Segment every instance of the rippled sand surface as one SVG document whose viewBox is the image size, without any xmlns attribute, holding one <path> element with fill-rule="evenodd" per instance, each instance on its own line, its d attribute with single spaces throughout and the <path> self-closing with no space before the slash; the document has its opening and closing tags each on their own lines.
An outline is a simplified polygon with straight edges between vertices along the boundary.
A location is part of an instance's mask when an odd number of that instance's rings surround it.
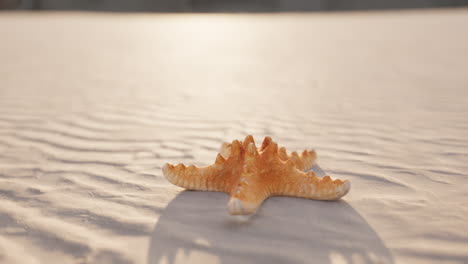
<svg viewBox="0 0 468 264">
<path fill-rule="evenodd" d="M 354 13 L 263 15 L 142 15 L 62 13 L 1 13 L 0 20 L 0 263 L 348 263 L 468 263 L 468 61 L 466 55 L 468 44 L 468 10 L 456 10 L 371 13 Z M 253 134 L 258 143 L 267 134 L 290 150 L 316 148 L 321 168 L 334 178 L 350 179 L 352 190 L 341 202 L 320 202 L 302 199 L 276 197 L 268 200 L 256 215 L 248 219 L 228 217 L 226 207 L 228 196 L 220 193 L 186 192 L 168 183 L 162 176 L 161 167 L 165 162 L 204 165 L 213 162 L 221 143 Z"/>
</svg>

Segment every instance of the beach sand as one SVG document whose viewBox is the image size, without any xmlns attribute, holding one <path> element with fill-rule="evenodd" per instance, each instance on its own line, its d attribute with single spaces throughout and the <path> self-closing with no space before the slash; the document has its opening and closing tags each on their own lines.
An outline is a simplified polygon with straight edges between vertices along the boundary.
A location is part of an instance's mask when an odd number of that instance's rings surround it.
<svg viewBox="0 0 468 264">
<path fill-rule="evenodd" d="M 100 263 L 378 263 L 468 263 L 468 60 L 466 54 L 468 43 L 468 8 L 426 11 L 259 15 L 182 15 L 63 13 L 1 13 L 0 21 L 0 263 Z M 165 162 L 203 165 L 212 164 L 222 142 L 243 138 L 252 133 L 258 143 L 267 135 L 289 150 L 316 149 L 320 166 L 332 178 L 348 179 L 353 183 L 350 193 L 337 203 L 284 197 L 269 198 L 252 217 L 231 217 L 227 212 L 228 194 L 186 191 L 167 182 L 162 175 L 161 168 Z"/>
</svg>

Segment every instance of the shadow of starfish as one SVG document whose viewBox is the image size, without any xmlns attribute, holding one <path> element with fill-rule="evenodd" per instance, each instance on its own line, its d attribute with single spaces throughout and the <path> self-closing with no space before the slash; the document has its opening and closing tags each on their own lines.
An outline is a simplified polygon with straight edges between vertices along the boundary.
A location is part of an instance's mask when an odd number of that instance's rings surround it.
<svg viewBox="0 0 468 264">
<path fill-rule="evenodd" d="M 235 217 L 228 215 L 226 208 L 228 196 L 221 193 L 183 191 L 171 202 L 163 212 L 156 225 L 152 235 L 148 252 L 147 264 L 206 263 L 220 263 L 225 264 L 236 263 L 394 263 L 393 257 L 378 235 L 360 214 L 344 200 L 328 202 L 286 197 L 273 197 L 267 200 L 257 213 L 249 217 Z M 319 177 L 325 174 L 318 166 L 313 169 Z"/>
</svg>

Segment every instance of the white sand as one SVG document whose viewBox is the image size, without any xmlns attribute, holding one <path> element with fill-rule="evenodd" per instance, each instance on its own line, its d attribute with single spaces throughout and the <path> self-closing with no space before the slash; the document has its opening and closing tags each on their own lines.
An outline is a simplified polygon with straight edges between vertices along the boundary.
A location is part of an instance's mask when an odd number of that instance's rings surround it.
<svg viewBox="0 0 468 264">
<path fill-rule="evenodd" d="M 1 13 L 0 19 L 0 263 L 7 263 L 384 263 L 468 263 L 468 13 L 468 9 L 453 10 L 372 13 L 291 15 L 155 15 L 48 13 L 31 15 L 24 13 Z M 187 192 L 166 182 L 160 168 L 166 162 L 204 165 L 212 162 L 222 141 L 243 137 L 252 133 L 258 142 L 267 134 L 290 150 L 317 149 L 320 166 L 332 177 L 352 180 L 352 191 L 340 202 L 325 202 L 279 197 L 267 200 L 257 214 L 250 218 L 235 218 L 227 215 L 227 195 L 219 193 Z"/>
</svg>

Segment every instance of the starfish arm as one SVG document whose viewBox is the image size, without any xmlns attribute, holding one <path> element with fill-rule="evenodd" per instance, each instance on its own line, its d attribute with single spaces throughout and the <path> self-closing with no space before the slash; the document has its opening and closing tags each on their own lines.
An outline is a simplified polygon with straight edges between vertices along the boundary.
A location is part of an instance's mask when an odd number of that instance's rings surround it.
<svg viewBox="0 0 468 264">
<path fill-rule="evenodd" d="M 212 165 L 205 167 L 196 167 L 193 165 L 186 167 L 185 165 L 181 164 L 174 166 L 170 164 L 165 164 L 163 168 L 163 173 L 167 180 L 177 186 L 191 190 L 214 191 L 226 191 L 226 179 L 222 178 L 223 167 L 220 163 L 224 162 L 224 158 L 218 155 L 216 163 Z"/>
<path fill-rule="evenodd" d="M 332 180 L 328 175 L 321 178 L 317 177 L 313 171 L 305 173 L 296 169 L 294 172 L 290 173 L 290 177 L 284 179 L 277 185 L 272 188 L 275 195 L 290 196 L 319 200 L 338 200 L 349 192 L 350 186 L 350 182 L 347 180 L 339 180 L 341 179 Z"/>
<path fill-rule="evenodd" d="M 239 176 L 239 180 L 231 191 L 231 196 L 227 206 L 230 214 L 235 215 L 246 215 L 255 212 L 263 202 L 269 195 L 269 193 L 266 188 L 262 183 L 260 176 L 259 178 L 260 173 L 258 167 L 259 155 L 253 141 L 250 142 L 246 140 L 243 144 L 248 144 L 245 148 L 245 156 L 242 170 Z"/>
</svg>

